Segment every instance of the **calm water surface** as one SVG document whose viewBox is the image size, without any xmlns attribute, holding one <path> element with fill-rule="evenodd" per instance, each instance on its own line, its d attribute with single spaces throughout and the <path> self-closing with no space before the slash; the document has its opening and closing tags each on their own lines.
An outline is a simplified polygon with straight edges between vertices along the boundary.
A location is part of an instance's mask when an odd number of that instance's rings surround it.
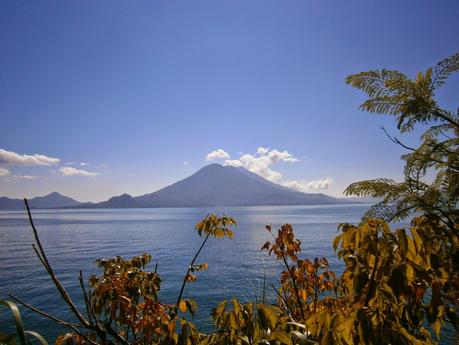
<svg viewBox="0 0 459 345">
<path fill-rule="evenodd" d="M 119 256 L 130 257 L 146 252 L 153 255 L 151 267 L 158 261 L 158 271 L 164 281 L 159 296 L 164 302 L 175 303 L 182 278 L 193 255 L 199 247 L 202 240 L 194 230 L 194 225 L 208 213 L 214 212 L 227 214 L 236 218 L 238 225 L 233 239 L 210 239 L 197 262 L 209 262 L 209 270 L 199 273 L 198 281 L 189 285 L 186 295 L 198 302 L 199 310 L 194 320 L 202 330 L 211 329 L 210 311 L 220 300 L 238 297 L 244 302 L 258 298 L 262 295 L 263 276 L 270 282 L 277 283 L 281 267 L 277 261 L 258 250 L 270 236 L 264 228 L 267 223 L 277 227 L 285 223 L 292 223 L 297 237 L 302 241 L 303 257 L 328 256 L 332 270 L 341 271 L 342 265 L 333 254 L 332 240 L 337 233 L 337 224 L 344 222 L 357 223 L 369 205 L 333 205 L 329 206 L 317 206 L 190 208 L 74 210 L 37 210 L 33 212 L 39 234 L 49 259 L 57 274 L 76 302 L 81 305 L 82 301 L 78 281 L 78 273 L 81 268 L 85 277 L 98 272 L 94 262 L 97 258 Z M 67 320 L 69 313 L 32 249 L 33 237 L 24 211 L 0 211 L 0 299 L 8 299 L 7 293 L 11 292 L 33 305 Z M 21 308 L 27 329 L 37 330 L 51 341 L 63 331 L 53 323 Z M 10 321 L 4 308 L 0 315 L 0 325 Z M 267 289 L 267 296 L 274 298 L 272 289 Z"/>
</svg>

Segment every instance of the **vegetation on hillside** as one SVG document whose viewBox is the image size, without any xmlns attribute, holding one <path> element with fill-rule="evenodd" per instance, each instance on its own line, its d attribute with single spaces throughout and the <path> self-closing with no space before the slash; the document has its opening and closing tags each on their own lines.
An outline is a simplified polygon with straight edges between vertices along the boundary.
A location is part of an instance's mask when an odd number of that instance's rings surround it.
<svg viewBox="0 0 459 345">
<path fill-rule="evenodd" d="M 97 261 L 102 274 L 89 277 L 89 288 L 85 286 L 81 272 L 79 279 L 85 303 L 83 313 L 77 308 L 53 271 L 41 244 L 29 210 L 29 215 L 36 241 L 35 251 L 78 323 L 70 323 L 39 310 L 14 296 L 15 301 L 68 328 L 69 332 L 58 337 L 55 344 L 120 344 L 125 345 L 150 344 L 434 344 L 440 340 L 445 323 L 458 328 L 459 278 L 459 212 L 457 208 L 459 199 L 459 111 L 443 110 L 435 99 L 435 91 L 444 84 L 449 75 L 459 70 L 459 54 L 455 54 L 412 79 L 397 71 L 385 70 L 364 72 L 349 76 L 347 83 L 366 92 L 369 98 L 360 106 L 365 111 L 394 115 L 401 133 L 410 131 L 420 124 L 428 127 L 422 135 L 418 147 L 411 147 L 386 133 L 392 141 L 406 148 L 404 180 L 399 182 L 384 178 L 353 183 L 345 192 L 350 195 L 380 197 L 382 201 L 370 209 L 359 225 L 342 224 L 333 243 L 336 253 L 346 266 L 340 276 L 329 270 L 327 258 L 301 258 L 301 243 L 295 236 L 293 227 L 287 223 L 275 232 L 270 225 L 265 228 L 273 237 L 260 248 L 283 264 L 279 287 L 273 286 L 277 294 L 277 301 L 243 304 L 235 298 L 231 304 L 224 300 L 212 312 L 216 330 L 210 334 L 203 334 L 184 316 L 195 313 L 196 302 L 181 298 L 185 285 L 198 279 L 197 272 L 207 268 L 207 263 L 196 264 L 198 256 L 210 237 L 232 237 L 232 228 L 236 223 L 232 217 L 209 215 L 196 225 L 197 233 L 205 239 L 188 267 L 176 303 L 172 305 L 162 303 L 158 296 L 162 281 L 156 271 L 149 272 L 145 268 L 152 258 L 146 254 L 127 260 L 120 257 Z M 389 223 L 412 216 L 411 226 L 392 230 Z M 11 343 L 14 337 L 3 335 L 2 342 Z"/>
</svg>

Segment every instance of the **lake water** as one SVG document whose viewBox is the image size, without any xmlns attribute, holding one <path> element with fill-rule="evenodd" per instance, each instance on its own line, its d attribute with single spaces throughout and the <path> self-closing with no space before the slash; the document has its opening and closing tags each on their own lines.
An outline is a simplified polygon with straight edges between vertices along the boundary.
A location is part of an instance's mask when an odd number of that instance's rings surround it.
<svg viewBox="0 0 459 345">
<path fill-rule="evenodd" d="M 337 224 L 344 222 L 357 223 L 370 205 L 354 205 L 259 207 L 185 208 L 136 209 L 58 210 L 33 210 L 34 219 L 51 265 L 75 301 L 81 306 L 82 300 L 78 282 L 78 273 L 81 268 L 86 279 L 91 274 L 99 272 L 94 263 L 96 259 L 116 256 L 131 257 L 148 251 L 153 257 L 150 269 L 158 262 L 158 273 L 162 276 L 163 282 L 160 297 L 164 302 L 175 303 L 181 282 L 191 259 L 202 241 L 194 229 L 194 225 L 208 213 L 224 213 L 237 219 L 238 225 L 233 239 L 210 239 L 196 263 L 209 262 L 209 270 L 198 273 L 198 281 L 189 284 L 186 293 L 198 303 L 199 310 L 194 320 L 201 330 L 211 330 L 210 310 L 222 300 L 237 297 L 244 302 L 262 297 L 263 276 L 270 283 L 277 283 L 281 266 L 274 258 L 259 250 L 265 241 L 270 239 L 270 235 L 265 229 L 265 225 L 269 224 L 276 228 L 285 223 L 293 224 L 296 235 L 302 242 L 302 258 L 327 257 L 333 270 L 342 271 L 342 262 L 338 261 L 332 249 L 332 241 L 337 233 Z M 68 311 L 32 249 L 33 235 L 24 211 L 0 211 L 0 299 L 9 299 L 6 293 L 11 292 L 31 304 L 68 321 Z M 64 331 L 50 321 L 21 308 L 26 329 L 38 331 L 50 341 Z M 0 324 L 11 323 L 10 316 L 3 307 L 0 312 Z M 273 288 L 267 288 L 267 298 L 274 298 Z"/>
</svg>

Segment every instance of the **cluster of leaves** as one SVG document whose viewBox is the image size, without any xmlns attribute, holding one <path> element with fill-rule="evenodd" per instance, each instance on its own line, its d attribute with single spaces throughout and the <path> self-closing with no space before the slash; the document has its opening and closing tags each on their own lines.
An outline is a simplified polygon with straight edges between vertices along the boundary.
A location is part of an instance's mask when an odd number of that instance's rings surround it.
<svg viewBox="0 0 459 345">
<path fill-rule="evenodd" d="M 89 278 L 89 289 L 86 300 L 86 309 L 90 323 L 100 325 L 104 332 L 90 329 L 83 335 L 73 332 L 59 336 L 56 341 L 56 345 L 68 344 L 85 344 L 91 341 L 98 344 L 108 344 L 112 342 L 122 344 L 179 344 L 196 343 L 199 336 L 195 326 L 190 322 L 176 316 L 175 305 L 166 304 L 161 302 L 158 296 L 161 285 L 161 279 L 157 272 L 146 271 L 146 267 L 150 262 L 152 257 L 148 254 L 143 254 L 128 260 L 118 256 L 114 258 L 97 260 L 98 267 L 102 269 L 102 274 L 98 276 L 94 275 Z M 193 315 L 197 307 L 193 300 L 185 299 L 180 301 L 180 309 Z"/>
<path fill-rule="evenodd" d="M 233 238 L 233 231 L 231 230 L 231 226 L 237 226 L 236 221 L 231 217 L 223 215 L 222 217 L 218 217 L 217 215 L 213 214 L 208 214 L 205 218 L 198 223 L 195 228 L 200 237 L 204 233 L 207 237 L 211 236 L 217 238 L 226 237 Z"/>
<path fill-rule="evenodd" d="M 346 268 L 340 279 L 339 286 L 342 293 L 352 301 L 351 308 L 347 313 L 348 323 L 352 319 L 353 343 L 372 344 L 384 343 L 417 344 L 432 343 L 431 333 L 424 327 L 428 323 L 439 338 L 443 320 L 447 319 L 457 328 L 457 318 L 454 305 L 458 301 L 450 298 L 452 292 L 457 300 L 458 282 L 458 267 L 452 258 L 444 255 L 449 252 L 449 246 L 458 246 L 459 240 L 458 236 L 450 237 L 447 227 L 435 218 L 419 217 L 413 219 L 409 235 L 404 228 L 391 231 L 387 223 L 381 220 L 369 220 L 359 226 L 342 224 L 342 234 L 336 237 L 333 243 L 339 257 L 344 259 Z M 335 330 L 336 336 L 339 336 L 340 330 Z"/>
<path fill-rule="evenodd" d="M 177 340 L 175 329 L 175 321 L 170 316 L 171 306 L 161 303 L 158 299 L 158 293 L 160 289 L 161 279 L 157 273 L 145 271 L 145 267 L 151 260 L 151 255 L 144 254 L 127 261 L 119 256 L 111 259 L 101 259 L 96 261 L 98 265 L 103 271 L 102 275 L 89 277 L 90 295 L 89 314 L 95 323 L 103 321 L 105 328 L 111 329 L 126 340 L 131 335 L 134 342 L 144 339 L 147 343 L 157 343 L 163 340 Z M 65 340 L 65 336 L 57 341 Z"/>
<path fill-rule="evenodd" d="M 285 224 L 278 230 L 277 237 L 274 236 L 271 226 L 265 226 L 273 237 L 273 242 L 267 241 L 260 250 L 267 250 L 269 255 L 274 254 L 278 260 L 282 260 L 285 270 L 281 274 L 280 280 L 281 284 L 280 291 L 278 295 L 278 303 L 293 319 L 300 320 L 305 320 L 310 314 L 330 305 L 330 298 L 319 300 L 319 295 L 330 292 L 334 289 L 336 276 L 334 272 L 328 269 L 328 262 L 326 258 L 316 258 L 312 261 L 305 259 L 299 259 L 298 254 L 301 250 L 301 241 L 295 238 L 293 227 L 289 224 Z"/>
<path fill-rule="evenodd" d="M 183 283 L 176 304 L 167 304 L 160 301 L 159 294 L 162 280 L 157 272 L 157 265 L 153 272 L 146 269 L 151 260 L 150 254 L 143 254 L 128 260 L 119 256 L 108 259 L 100 259 L 95 262 L 102 271 L 100 275 L 89 276 L 89 289 L 85 287 L 81 270 L 79 278 L 85 304 L 86 313 L 80 312 L 55 274 L 47 258 L 36 229 L 26 199 L 25 203 L 37 245 L 33 245 L 35 252 L 63 298 L 79 323 L 67 322 L 34 307 L 11 295 L 12 298 L 26 307 L 70 329 L 68 333 L 60 335 L 56 340 L 56 345 L 68 345 L 79 344 L 104 345 L 115 344 L 126 345 L 149 344 L 164 344 L 195 345 L 205 339 L 205 335 L 199 333 L 195 325 L 178 312 L 187 313 L 193 316 L 198 306 L 192 299 L 181 299 L 185 284 L 198 280 L 194 273 L 209 268 L 207 263 L 195 264 L 199 254 L 210 237 L 233 237 L 231 228 L 237 225 L 233 218 L 225 216 L 208 215 L 194 227 L 199 235 L 205 234 L 205 238 L 191 262 L 183 279 Z M 34 336 L 41 341 L 38 334 L 31 332 L 21 333 L 23 338 L 25 333 Z M 13 335 L 4 339 L 11 341 L 17 335 Z M 10 301 L 8 306 L 15 306 Z"/>
<path fill-rule="evenodd" d="M 339 278 L 328 268 L 328 261 L 324 258 L 311 261 L 297 258 L 301 251 L 301 242 L 295 238 L 291 224 L 282 226 L 273 242 L 266 242 L 262 248 L 283 261 L 286 269 L 280 276 L 281 287 L 278 296 L 279 319 L 284 320 L 283 333 L 287 332 L 289 319 L 305 326 L 303 334 L 308 341 L 323 344 L 431 344 L 435 343 L 431 335 L 431 329 L 439 340 L 442 324 L 447 321 L 455 327 L 459 326 L 456 308 L 459 298 L 459 263 L 457 258 L 448 256 L 450 248 L 459 246 L 459 237 L 450 234 L 448 227 L 436 217 L 421 216 L 413 219 L 409 232 L 403 228 L 392 231 L 383 219 L 369 219 L 358 226 L 344 224 L 340 225 L 341 233 L 332 241 L 338 257 L 344 261 L 345 269 Z M 295 341 L 294 333 L 290 331 L 291 340 Z M 425 326 L 430 324 L 430 330 Z"/>
<path fill-rule="evenodd" d="M 292 344 L 289 335 L 286 331 L 285 326 L 283 322 L 281 309 L 276 306 L 252 303 L 243 304 L 234 298 L 232 302 L 233 308 L 228 310 L 226 301 L 221 302 L 217 307 L 213 309 L 212 315 L 216 328 L 216 332 L 207 336 L 201 343 L 202 345 L 215 344 L 243 344 L 247 345 L 252 344 L 264 344 L 277 343 Z"/>
</svg>

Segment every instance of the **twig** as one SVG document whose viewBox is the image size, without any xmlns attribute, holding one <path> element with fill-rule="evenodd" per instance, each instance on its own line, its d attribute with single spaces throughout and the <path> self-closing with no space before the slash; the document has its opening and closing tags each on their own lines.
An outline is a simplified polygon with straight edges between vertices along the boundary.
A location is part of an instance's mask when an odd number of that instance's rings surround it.
<svg viewBox="0 0 459 345">
<path fill-rule="evenodd" d="M 399 145 L 411 151 L 415 151 L 417 150 L 413 148 L 408 146 L 401 142 L 398 138 L 390 136 L 389 134 L 384 127 L 385 126 L 381 126 L 381 128 L 384 132 L 385 134 L 389 139 L 391 141 L 394 143 Z"/>
<path fill-rule="evenodd" d="M 90 305 L 87 293 L 86 294 L 86 290 L 84 286 L 82 270 L 80 270 L 79 273 L 79 281 L 81 289 L 82 289 L 84 300 L 87 313 L 90 323 L 92 323 L 92 321 L 90 309 Z"/>
<path fill-rule="evenodd" d="M 31 305 L 23 301 L 17 297 L 10 293 L 8 293 L 9 297 L 10 297 L 20 304 L 29 309 L 56 322 L 56 323 L 72 328 L 80 327 L 82 326 L 78 325 L 59 319 L 58 318 L 39 309 L 34 307 Z"/>
<path fill-rule="evenodd" d="M 188 268 L 183 280 L 179 295 L 178 296 L 177 303 L 176 301 L 175 311 L 177 311 L 184 289 L 187 282 L 187 278 L 190 272 L 193 265 L 208 239 L 211 233 L 209 232 L 205 238 L 197 252 L 193 258 Z"/>
<path fill-rule="evenodd" d="M 28 203 L 27 199 L 24 199 L 25 206 L 27 211 L 30 224 L 33 230 L 34 236 L 37 244 L 39 248 L 39 253 L 42 255 L 39 255 L 37 249 L 36 252 L 40 260 L 49 274 L 59 292 L 74 314 L 85 327 L 90 326 L 90 324 L 79 311 L 73 302 L 71 298 L 66 290 L 56 276 L 47 258 L 40 240 L 38 234 L 37 230 L 34 224 Z"/>
<path fill-rule="evenodd" d="M 301 314 L 303 320 L 305 320 L 305 317 L 301 301 L 299 294 L 299 292 L 294 275 L 283 253 L 282 254 L 282 258 L 286 267 L 291 278 L 295 293 L 296 298 L 298 303 Z"/>
<path fill-rule="evenodd" d="M 276 288 L 274 285 L 275 284 L 271 284 L 272 287 L 278 296 L 282 301 L 291 315 L 293 314 L 291 309 L 286 300 L 280 293 Z"/>
</svg>

